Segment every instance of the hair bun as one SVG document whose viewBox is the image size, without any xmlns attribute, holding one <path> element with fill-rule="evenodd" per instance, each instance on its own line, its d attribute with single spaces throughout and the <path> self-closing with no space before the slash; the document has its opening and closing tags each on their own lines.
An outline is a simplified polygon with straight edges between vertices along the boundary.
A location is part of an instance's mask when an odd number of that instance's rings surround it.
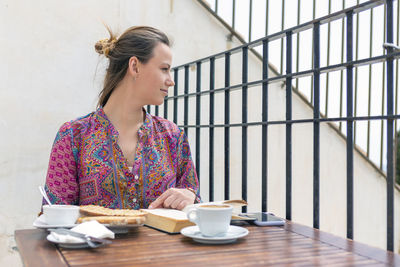
<svg viewBox="0 0 400 267">
<path fill-rule="evenodd" d="M 109 54 L 113 49 L 114 49 L 117 41 L 116 38 L 110 38 L 106 39 L 103 39 L 99 41 L 95 44 L 95 48 L 96 52 L 100 54 L 104 54 L 107 58 Z"/>
</svg>

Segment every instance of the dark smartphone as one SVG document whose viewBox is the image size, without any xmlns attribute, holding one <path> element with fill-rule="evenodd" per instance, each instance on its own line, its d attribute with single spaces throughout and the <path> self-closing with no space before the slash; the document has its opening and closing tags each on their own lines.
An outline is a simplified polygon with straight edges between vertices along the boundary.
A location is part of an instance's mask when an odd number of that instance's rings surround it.
<svg viewBox="0 0 400 267">
<path fill-rule="evenodd" d="M 256 212 L 252 213 L 243 213 L 238 215 L 251 218 L 255 218 L 255 220 L 253 221 L 248 222 L 259 226 L 280 226 L 285 224 L 285 222 L 283 219 L 276 216 L 270 213 L 262 212 Z"/>
</svg>

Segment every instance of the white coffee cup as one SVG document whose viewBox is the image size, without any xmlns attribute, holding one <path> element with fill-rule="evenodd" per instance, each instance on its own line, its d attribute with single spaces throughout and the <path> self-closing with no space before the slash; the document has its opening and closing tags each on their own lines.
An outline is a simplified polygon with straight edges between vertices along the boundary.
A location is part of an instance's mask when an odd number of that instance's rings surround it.
<svg viewBox="0 0 400 267">
<path fill-rule="evenodd" d="M 43 207 L 43 211 L 45 222 L 49 225 L 69 225 L 74 224 L 79 217 L 80 213 L 79 210 L 79 206 L 69 205 L 44 205 Z"/>
<path fill-rule="evenodd" d="M 225 204 L 201 204 L 189 210 L 187 214 L 187 218 L 198 226 L 202 235 L 210 237 L 223 234 L 228 231 L 231 219 L 232 211 L 233 207 L 229 205 Z"/>
</svg>

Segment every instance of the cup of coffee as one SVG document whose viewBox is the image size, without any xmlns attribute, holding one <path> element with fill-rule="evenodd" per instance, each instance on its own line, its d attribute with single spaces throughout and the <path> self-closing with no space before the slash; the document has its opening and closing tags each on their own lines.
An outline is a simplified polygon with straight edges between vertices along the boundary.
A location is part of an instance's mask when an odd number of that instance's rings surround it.
<svg viewBox="0 0 400 267">
<path fill-rule="evenodd" d="M 79 217 L 80 216 L 79 207 L 80 206 L 68 205 L 44 205 L 43 207 L 43 211 L 45 222 L 50 225 L 69 225 L 74 224 Z"/>
<path fill-rule="evenodd" d="M 193 208 L 188 211 L 187 216 L 190 221 L 195 223 L 199 228 L 202 235 L 210 237 L 223 234 L 228 231 L 231 219 L 232 211 L 233 207 L 229 205 L 225 204 L 202 204 L 204 205 L 199 205 Z"/>
</svg>

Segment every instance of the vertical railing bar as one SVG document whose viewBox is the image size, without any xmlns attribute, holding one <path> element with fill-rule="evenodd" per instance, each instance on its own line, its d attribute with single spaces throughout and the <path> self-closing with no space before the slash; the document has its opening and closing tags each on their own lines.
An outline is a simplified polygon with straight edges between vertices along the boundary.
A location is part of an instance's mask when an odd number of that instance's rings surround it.
<svg viewBox="0 0 400 267">
<path fill-rule="evenodd" d="M 164 109 L 163 114 L 164 112 L 163 117 L 166 119 L 168 119 L 168 100 L 166 97 L 164 100 L 164 106 L 163 104 Z M 178 81 L 174 79 L 175 85 L 177 82 Z"/>
<path fill-rule="evenodd" d="M 232 22 L 231 26 L 232 24 L 232 29 L 236 30 L 235 29 L 235 16 L 236 4 L 236 0 L 232 0 Z"/>
<path fill-rule="evenodd" d="M 328 117 L 329 96 L 329 72 L 327 72 L 326 75 L 326 86 L 325 105 L 325 117 Z M 328 25 L 327 42 L 327 66 L 329 66 L 330 62 L 330 48 L 331 30 L 331 24 L 329 21 Z M 328 7 L 328 13 L 331 14 L 331 0 L 329 0 Z"/>
<path fill-rule="evenodd" d="M 310 102 L 313 106 L 313 93 L 314 95 L 313 89 L 314 91 L 313 84 L 313 79 L 310 80 L 311 84 L 310 86 L 311 90 L 310 98 Z M 316 0 L 313 0 L 313 20 L 315 19 L 316 7 Z M 311 64 L 313 67 L 314 63 L 314 59 L 312 54 L 312 60 Z M 313 46 L 314 42 L 312 40 L 312 51 L 314 50 Z"/>
<path fill-rule="evenodd" d="M 285 30 L 284 29 L 285 11 L 285 0 L 282 0 L 281 21 L 281 31 Z M 280 73 L 283 74 L 283 46 L 284 38 L 281 38 L 281 42 L 280 63 Z"/>
<path fill-rule="evenodd" d="M 151 113 L 151 106 L 149 105 L 147 105 L 146 108 L 147 113 Z"/>
<path fill-rule="evenodd" d="M 262 128 L 262 184 L 262 191 L 261 189 L 262 194 L 261 198 L 262 204 L 261 202 L 262 211 L 266 213 L 268 206 L 268 125 L 263 123 Z M 268 83 L 264 82 L 262 85 L 262 122 L 268 122 Z M 263 40 L 263 60 L 262 58 L 263 66 L 263 73 L 262 77 L 264 81 L 268 79 L 268 40 Z"/>
<path fill-rule="evenodd" d="M 225 172 L 224 179 L 225 177 L 224 184 L 224 199 L 226 200 L 230 199 L 230 127 L 226 126 L 224 129 L 224 164 Z M 225 125 L 229 125 L 230 121 L 230 90 L 226 90 L 224 93 L 225 101 L 225 110 L 224 119 Z M 230 87 L 230 54 L 228 51 L 225 55 L 225 87 Z"/>
<path fill-rule="evenodd" d="M 346 141 L 347 147 L 347 189 L 347 238 L 353 239 L 353 182 L 354 178 L 353 161 L 353 120 L 349 119 L 347 122 L 347 143 Z M 347 62 L 353 61 L 353 14 L 351 11 L 346 14 L 346 58 Z M 347 106 L 347 117 L 350 118 L 353 116 L 353 66 L 346 66 L 346 76 Z"/>
<path fill-rule="evenodd" d="M 299 54 L 300 36 L 300 32 L 297 33 L 296 48 L 296 72 L 298 72 L 299 68 L 299 58 L 300 58 Z M 301 10 L 300 0 L 298 0 L 297 5 L 297 25 L 301 24 L 300 23 L 300 14 L 301 16 L 300 8 Z M 296 90 L 299 90 L 298 86 L 299 82 L 299 78 L 296 78 Z"/>
<path fill-rule="evenodd" d="M 268 207 L 268 194 L 267 196 L 268 188 L 268 179 L 267 181 L 268 170 L 267 165 L 268 167 L 268 132 L 267 125 L 263 125 L 262 128 L 262 161 L 263 159 L 262 168 L 262 211 L 266 212 Z M 268 121 L 268 83 L 263 84 L 263 112 L 262 110 L 263 121 Z M 268 44 L 267 40 L 263 40 L 263 77 L 268 77 Z M 265 36 L 268 36 L 269 18 L 269 0 L 266 0 L 266 17 Z"/>
<path fill-rule="evenodd" d="M 218 14 L 218 0 L 215 0 L 215 13 Z"/>
<path fill-rule="evenodd" d="M 394 250 L 394 178 L 393 171 L 394 173 L 393 150 L 393 131 L 394 133 L 393 124 L 393 119 L 387 119 L 387 250 L 392 251 Z M 387 65 L 387 116 L 393 115 L 393 57 L 387 59 L 386 63 Z M 386 0 L 387 15 L 386 22 L 387 26 L 386 41 L 388 43 L 393 43 L 393 0 Z M 387 52 L 390 53 L 392 52 L 393 48 L 388 48 Z"/>
<path fill-rule="evenodd" d="M 249 2 L 249 39 L 248 39 L 250 43 L 252 39 L 252 37 L 251 39 L 252 33 L 252 17 L 253 1 L 251 0 Z"/>
<path fill-rule="evenodd" d="M 316 13 L 316 0 L 313 0 L 313 21 L 315 19 Z"/>
<path fill-rule="evenodd" d="M 159 116 L 159 107 L 157 104 L 155 107 L 155 116 Z"/>
<path fill-rule="evenodd" d="M 265 29 L 265 36 L 268 36 L 269 19 L 269 0 L 266 0 L 266 19 L 265 24 L 266 22 L 265 26 L 266 24 Z"/>
<path fill-rule="evenodd" d="M 371 114 L 371 100 L 372 80 L 372 64 L 369 64 L 369 68 L 368 87 L 368 116 L 372 115 Z M 373 34 L 373 9 L 370 9 L 370 41 L 369 46 L 370 44 L 369 51 L 369 56 L 371 59 L 372 55 L 372 50 L 373 44 L 372 40 Z M 367 155 L 368 159 L 370 155 L 370 135 L 371 123 L 369 119 L 367 122 Z"/>
<path fill-rule="evenodd" d="M 292 206 L 292 127 L 291 123 L 287 123 L 286 126 L 286 219 L 291 220 Z M 286 120 L 289 121 L 292 119 L 292 78 L 287 76 L 286 81 Z M 290 31 L 286 33 L 286 74 L 292 73 L 292 32 Z"/>
<path fill-rule="evenodd" d="M 385 92 L 385 80 L 386 66 L 383 62 L 382 75 L 382 96 L 381 113 L 382 115 L 384 114 Z M 382 119 L 381 123 L 381 127 L 380 154 L 380 169 L 384 168 L 383 167 L 383 149 L 384 143 L 383 145 L 384 127 L 384 122 Z M 386 9 L 387 11 L 386 5 L 386 1 L 384 4 L 384 22 L 387 20 L 387 16 Z M 387 39 L 386 38 L 386 33 L 387 29 L 386 26 L 388 26 L 384 23 L 383 40 Z M 383 53 L 385 53 L 385 49 L 383 47 Z"/>
<path fill-rule="evenodd" d="M 339 107 L 340 105 L 339 112 L 340 113 L 339 115 L 340 119 L 342 117 L 343 109 L 343 70 L 341 70 L 340 73 L 340 102 Z M 345 20 L 343 17 L 342 22 L 342 35 L 341 42 L 342 40 L 341 47 L 341 63 L 345 62 L 344 61 L 344 40 L 345 24 Z M 339 122 L 339 130 L 342 131 L 342 122 Z M 343 0 L 342 3 L 342 9 L 346 8 L 345 7 L 345 0 Z"/>
<path fill-rule="evenodd" d="M 354 85 L 354 116 L 357 116 L 357 110 L 358 90 L 358 67 L 355 67 L 355 73 L 354 80 L 355 78 Z M 358 49 L 359 43 L 359 13 L 357 13 L 356 16 L 356 41 L 355 48 L 356 56 L 355 54 L 356 60 L 358 60 L 358 55 L 359 47 Z M 356 135 L 357 131 L 357 121 L 354 121 L 353 137 L 353 141 L 355 145 L 357 143 L 357 139 Z M 359 5 L 359 0 L 357 0 L 357 5 Z"/>
<path fill-rule="evenodd" d="M 177 119 L 178 101 L 177 97 L 178 93 L 178 73 L 179 69 L 175 69 L 174 72 L 174 79 L 175 83 L 174 88 L 174 97 L 173 101 L 174 105 L 173 112 L 173 121 L 176 125 L 177 123 Z"/>
<path fill-rule="evenodd" d="M 212 90 L 216 89 L 215 88 L 215 57 L 211 57 L 210 60 L 210 89 L 211 91 L 209 96 L 210 98 L 209 107 L 210 111 L 209 116 L 209 126 L 210 124 L 209 133 L 209 201 L 214 201 L 214 126 L 213 128 L 214 122 L 214 94 L 215 94 Z"/>
<path fill-rule="evenodd" d="M 196 62 L 196 92 L 198 93 L 196 96 L 196 125 L 200 125 L 201 123 L 201 95 L 199 94 L 201 91 L 201 61 Z M 196 127 L 196 168 L 197 174 L 199 178 L 199 183 L 200 181 L 200 165 L 201 159 L 200 161 L 201 140 L 201 136 L 200 127 Z"/>
<path fill-rule="evenodd" d="M 247 201 L 247 126 L 242 126 L 242 199 Z M 242 84 L 245 84 L 248 82 L 248 47 L 242 47 Z M 247 89 L 248 91 L 248 85 L 242 85 L 242 122 L 247 124 L 247 111 L 248 105 L 247 100 L 248 94 Z M 242 212 L 247 212 L 247 206 L 242 207 Z"/>
<path fill-rule="evenodd" d="M 398 114 L 398 88 L 399 64 L 398 65 L 399 61 L 400 60 L 396 59 L 396 69 L 395 74 L 396 72 L 395 83 L 395 114 Z M 400 18 L 399 14 L 400 12 L 400 8 L 399 1 L 397 1 L 397 26 L 396 32 L 397 32 L 396 37 L 396 41 L 397 47 L 399 44 L 399 34 Z M 395 134 L 394 133 L 395 139 L 395 146 L 397 152 L 398 137 L 397 132 L 397 124 L 398 120 L 395 120 L 395 124 L 394 128 Z M 397 170 L 397 153 L 398 152 L 394 153 L 394 158 L 395 170 Z M 396 184 L 397 178 L 397 172 L 394 172 L 394 178 Z"/>
<path fill-rule="evenodd" d="M 313 127 L 313 136 L 314 134 L 313 143 L 313 227 L 319 230 L 320 206 L 319 208 L 320 189 L 319 191 L 320 183 L 320 125 L 319 121 L 314 120 Z M 320 70 L 319 72 L 320 64 L 320 26 L 319 22 L 314 24 L 313 33 L 313 38 L 314 46 L 313 44 L 314 64 L 313 66 L 314 70 L 313 78 L 314 84 L 314 119 L 319 119 L 320 115 Z"/>
<path fill-rule="evenodd" d="M 187 95 L 189 92 L 189 65 L 187 65 L 183 68 L 185 68 L 184 85 L 184 95 L 185 93 L 184 100 L 184 131 L 187 136 L 188 134 L 188 126 L 187 128 L 188 122 L 188 118 L 189 108 L 188 101 L 189 99 Z"/>
</svg>

